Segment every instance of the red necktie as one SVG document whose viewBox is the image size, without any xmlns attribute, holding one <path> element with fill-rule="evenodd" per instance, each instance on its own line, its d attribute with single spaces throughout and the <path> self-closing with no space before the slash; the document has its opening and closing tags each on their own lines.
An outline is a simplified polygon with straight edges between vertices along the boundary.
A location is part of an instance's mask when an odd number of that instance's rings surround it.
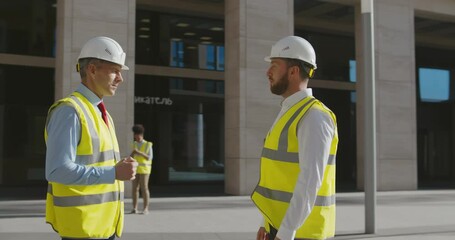
<svg viewBox="0 0 455 240">
<path fill-rule="evenodd" d="M 100 111 L 101 111 L 102 117 L 107 126 L 109 126 L 107 116 L 105 105 L 104 104 L 102 100 L 98 105 L 97 105 Z"/>
</svg>

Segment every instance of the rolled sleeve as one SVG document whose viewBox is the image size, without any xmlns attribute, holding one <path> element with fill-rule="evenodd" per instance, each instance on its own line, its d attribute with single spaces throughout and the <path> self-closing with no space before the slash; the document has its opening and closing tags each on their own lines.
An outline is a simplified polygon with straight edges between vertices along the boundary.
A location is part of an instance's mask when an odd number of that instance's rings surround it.
<svg viewBox="0 0 455 240">
<path fill-rule="evenodd" d="M 281 240 L 293 240 L 295 236 L 296 232 L 296 230 L 289 229 L 285 227 L 281 226 L 283 227 L 280 227 L 279 232 L 278 232 L 276 237 L 277 237 Z"/>
</svg>

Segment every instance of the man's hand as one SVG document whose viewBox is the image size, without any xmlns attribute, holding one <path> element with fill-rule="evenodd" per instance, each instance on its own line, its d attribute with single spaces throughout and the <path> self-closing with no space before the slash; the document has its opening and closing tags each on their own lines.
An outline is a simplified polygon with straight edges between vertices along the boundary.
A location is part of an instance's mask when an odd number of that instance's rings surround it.
<svg viewBox="0 0 455 240">
<path fill-rule="evenodd" d="M 260 227 L 257 233 L 257 235 L 256 240 L 269 240 L 268 235 L 264 227 Z"/>
<path fill-rule="evenodd" d="M 138 165 L 137 161 L 131 157 L 127 157 L 129 158 L 125 158 L 120 161 L 115 165 L 116 177 L 117 180 L 131 180 L 135 179 L 136 171 L 136 169 Z"/>
</svg>

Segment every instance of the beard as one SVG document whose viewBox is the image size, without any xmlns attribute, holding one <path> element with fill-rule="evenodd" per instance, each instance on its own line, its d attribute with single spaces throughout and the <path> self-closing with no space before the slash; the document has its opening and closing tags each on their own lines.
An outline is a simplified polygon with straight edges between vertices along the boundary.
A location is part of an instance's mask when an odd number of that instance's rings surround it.
<svg viewBox="0 0 455 240">
<path fill-rule="evenodd" d="M 281 77 L 275 84 L 271 84 L 270 87 L 271 92 L 274 94 L 278 95 L 282 95 L 287 90 L 289 83 L 288 77 L 288 73 L 286 71 L 286 74 Z"/>
</svg>

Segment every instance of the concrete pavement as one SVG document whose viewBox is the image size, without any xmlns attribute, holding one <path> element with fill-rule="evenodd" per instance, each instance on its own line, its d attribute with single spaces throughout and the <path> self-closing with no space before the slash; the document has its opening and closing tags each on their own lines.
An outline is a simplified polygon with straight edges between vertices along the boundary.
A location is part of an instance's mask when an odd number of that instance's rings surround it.
<svg viewBox="0 0 455 240">
<path fill-rule="evenodd" d="M 255 236 L 261 217 L 248 196 L 222 196 L 220 197 L 188 197 L 166 198 L 151 198 L 149 215 L 133 214 L 127 214 L 125 218 L 125 227 L 122 239 L 133 240 L 151 239 L 162 240 L 172 239 L 177 240 L 255 240 Z M 335 239 L 363 239 L 388 240 L 455 239 L 455 190 L 442 191 L 379 192 L 378 197 L 377 216 L 376 220 L 377 228 L 377 233 L 373 235 L 364 235 L 364 218 L 363 193 L 337 193 L 337 235 Z M 59 239 L 50 226 L 44 223 L 44 200 L 28 200 L 16 201 L 0 201 L 0 240 L 35 240 L 44 239 L 48 240 Z M 131 210 L 131 199 L 126 199 L 126 211 Z"/>
</svg>

